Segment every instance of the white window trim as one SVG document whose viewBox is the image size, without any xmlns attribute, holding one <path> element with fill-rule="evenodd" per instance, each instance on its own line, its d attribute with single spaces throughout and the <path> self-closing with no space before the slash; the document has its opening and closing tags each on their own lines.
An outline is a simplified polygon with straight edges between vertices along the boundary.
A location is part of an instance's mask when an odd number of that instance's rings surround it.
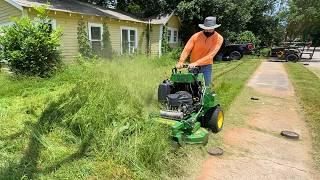
<svg viewBox="0 0 320 180">
<path fill-rule="evenodd" d="M 178 43 L 179 32 L 177 28 L 168 27 L 167 29 L 171 31 L 171 34 L 169 35 L 170 39 L 169 43 Z M 175 42 L 174 40 L 174 31 L 178 32 L 177 33 L 177 38 Z"/>
<path fill-rule="evenodd" d="M 12 22 L 6 22 L 4 23 L 0 23 L 0 27 L 9 26 L 11 26 L 15 24 Z"/>
<path fill-rule="evenodd" d="M 163 25 L 160 25 L 159 41 L 159 48 L 158 46 L 159 50 L 158 48 L 159 55 L 158 53 L 159 57 L 161 57 L 162 53 L 162 49 L 161 46 L 162 48 L 162 43 L 163 29 Z"/>
<path fill-rule="evenodd" d="M 137 28 L 130 27 L 126 26 L 121 26 L 120 29 L 120 40 L 121 50 L 121 54 L 123 54 L 122 39 L 122 30 L 134 30 L 135 32 L 135 49 L 137 49 L 138 43 L 138 32 Z"/>
<path fill-rule="evenodd" d="M 50 19 L 51 22 L 49 23 L 52 25 L 52 29 L 55 30 L 56 30 L 57 26 L 56 19 Z"/>
<path fill-rule="evenodd" d="M 90 43 L 92 41 L 98 42 L 98 41 L 102 42 L 103 40 L 103 25 L 99 23 L 88 23 L 88 31 Z M 101 29 L 101 40 L 92 40 L 91 29 L 91 27 L 100 27 Z"/>
<path fill-rule="evenodd" d="M 167 33 L 169 34 L 167 34 L 169 37 L 168 42 L 171 43 L 172 37 L 172 29 L 167 28 Z M 169 32 L 170 30 L 170 34 Z"/>
</svg>

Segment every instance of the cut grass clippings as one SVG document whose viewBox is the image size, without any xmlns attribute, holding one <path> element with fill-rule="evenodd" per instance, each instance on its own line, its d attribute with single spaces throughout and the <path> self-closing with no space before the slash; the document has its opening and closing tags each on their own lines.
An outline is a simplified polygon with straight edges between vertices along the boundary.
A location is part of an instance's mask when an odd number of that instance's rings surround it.
<svg viewBox="0 0 320 180">
<path fill-rule="evenodd" d="M 306 119 L 307 124 L 311 130 L 311 134 L 313 142 L 314 153 L 314 157 L 317 167 L 320 169 L 320 123 L 320 79 L 313 73 L 301 64 L 299 63 L 286 63 L 285 66 L 288 72 L 290 80 L 292 81 L 297 97 L 298 95 L 299 102 L 303 108 Z"/>
<path fill-rule="evenodd" d="M 150 121 L 148 117 L 150 112 L 158 112 L 157 91 L 158 84 L 164 79 L 170 77 L 171 69 L 176 63 L 169 58 L 152 59 L 142 56 L 123 58 L 116 61 L 108 62 L 102 61 L 71 65 L 55 76 L 47 79 L 31 78 L 19 78 L 0 73 L 0 160 L 0 177 L 6 179 L 138 179 L 159 179 L 184 177 L 184 168 L 181 164 L 186 161 L 186 149 L 176 151 L 172 148 L 169 136 L 169 130 Z M 227 110 L 229 105 L 241 90 L 245 82 L 261 61 L 252 59 L 214 64 L 214 73 L 221 74 L 215 81 L 214 86 L 219 95 L 223 108 Z M 213 135 L 212 143 L 219 136 Z"/>
</svg>

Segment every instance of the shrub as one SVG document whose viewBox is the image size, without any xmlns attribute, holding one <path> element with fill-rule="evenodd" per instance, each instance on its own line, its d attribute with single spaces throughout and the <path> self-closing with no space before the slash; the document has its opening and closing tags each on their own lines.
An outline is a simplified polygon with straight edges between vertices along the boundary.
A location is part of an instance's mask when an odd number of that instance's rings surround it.
<svg viewBox="0 0 320 180">
<path fill-rule="evenodd" d="M 169 46 L 168 35 L 168 30 L 167 26 L 164 26 L 163 28 L 162 39 L 161 50 L 164 54 L 169 52 L 171 51 L 171 47 Z"/>
<path fill-rule="evenodd" d="M 271 49 L 269 48 L 262 48 L 260 51 L 260 55 L 264 56 L 265 57 L 269 57 L 270 55 L 270 53 Z"/>
<path fill-rule="evenodd" d="M 240 43 L 253 43 L 255 46 L 256 47 L 260 45 L 260 40 L 250 31 L 243 31 L 245 32 L 241 32 L 237 38 L 237 42 Z"/>
<path fill-rule="evenodd" d="M 112 47 L 110 37 L 109 29 L 106 23 L 104 23 L 103 26 L 103 40 L 102 53 L 101 53 L 103 58 L 106 58 L 111 59 L 112 57 Z"/>
<path fill-rule="evenodd" d="M 3 48 L 2 57 L 8 61 L 8 66 L 14 73 L 19 74 L 30 76 L 34 76 L 47 77 L 51 75 L 56 71 L 61 64 L 61 57 L 59 49 L 60 44 L 61 30 L 53 30 L 49 23 L 50 22 L 44 12 L 44 10 L 39 11 L 40 15 L 38 15 L 38 20 L 31 21 L 28 17 L 24 17 L 20 19 L 16 19 L 14 25 L 10 27 L 3 28 L 4 36 L 0 40 L 0 44 Z"/>
<path fill-rule="evenodd" d="M 77 37 L 79 48 L 79 52 L 82 57 L 88 58 L 92 58 L 93 56 L 92 50 L 90 44 L 89 37 L 88 39 L 87 25 L 86 27 L 85 22 L 82 18 L 78 23 L 77 33 Z"/>
<path fill-rule="evenodd" d="M 170 58 L 176 61 L 178 61 L 183 50 L 183 47 L 181 46 L 176 48 L 175 48 L 171 50 L 168 54 Z"/>
</svg>

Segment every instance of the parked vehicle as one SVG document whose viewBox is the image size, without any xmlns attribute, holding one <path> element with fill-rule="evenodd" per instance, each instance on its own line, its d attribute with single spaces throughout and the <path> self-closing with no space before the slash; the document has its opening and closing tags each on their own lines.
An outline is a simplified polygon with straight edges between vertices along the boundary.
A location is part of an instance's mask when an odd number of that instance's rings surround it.
<svg viewBox="0 0 320 180">
<path fill-rule="evenodd" d="M 245 55 L 251 54 L 254 48 L 254 46 L 252 43 L 240 44 L 229 44 L 225 45 L 225 41 L 217 54 L 214 59 L 217 60 L 239 60 Z"/>
<path fill-rule="evenodd" d="M 278 47 L 272 47 L 270 53 L 270 57 L 276 57 L 281 60 L 290 61 L 296 62 L 302 59 L 307 59 L 311 60 L 315 51 L 316 47 L 315 46 L 311 51 L 307 52 L 306 46 L 310 46 L 309 43 L 293 42 L 284 42 L 282 46 Z M 305 55 L 309 55 L 308 59 L 301 56 L 305 54 Z"/>
</svg>

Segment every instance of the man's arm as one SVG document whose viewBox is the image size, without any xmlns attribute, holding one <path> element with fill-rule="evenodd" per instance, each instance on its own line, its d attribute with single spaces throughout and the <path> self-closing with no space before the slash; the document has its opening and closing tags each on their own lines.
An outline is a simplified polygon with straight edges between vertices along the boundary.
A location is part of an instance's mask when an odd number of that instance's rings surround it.
<svg viewBox="0 0 320 180">
<path fill-rule="evenodd" d="M 206 64 L 207 61 L 211 61 L 213 58 L 217 53 L 220 49 L 223 42 L 223 38 L 220 34 L 217 39 L 217 41 L 214 47 L 208 54 L 208 55 L 205 56 L 193 63 L 191 64 L 195 66 L 200 66 Z"/>
<path fill-rule="evenodd" d="M 195 36 L 194 34 L 188 41 L 184 48 L 184 49 L 181 54 L 180 57 L 178 64 L 183 64 L 189 55 L 192 50 L 194 46 L 194 42 Z"/>
</svg>

